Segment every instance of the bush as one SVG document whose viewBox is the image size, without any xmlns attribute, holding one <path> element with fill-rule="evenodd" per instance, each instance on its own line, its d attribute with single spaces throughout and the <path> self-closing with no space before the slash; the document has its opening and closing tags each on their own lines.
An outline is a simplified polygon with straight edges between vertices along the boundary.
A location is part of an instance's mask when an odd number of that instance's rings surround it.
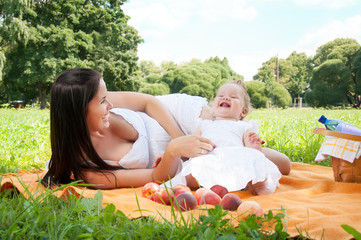
<svg viewBox="0 0 361 240">
<path fill-rule="evenodd" d="M 254 108 L 262 108 L 266 106 L 266 102 L 270 99 L 266 96 L 265 89 L 265 85 L 263 82 L 257 81 L 249 81 L 245 82 L 247 89 L 247 91 L 250 97 L 251 103 Z"/>
</svg>

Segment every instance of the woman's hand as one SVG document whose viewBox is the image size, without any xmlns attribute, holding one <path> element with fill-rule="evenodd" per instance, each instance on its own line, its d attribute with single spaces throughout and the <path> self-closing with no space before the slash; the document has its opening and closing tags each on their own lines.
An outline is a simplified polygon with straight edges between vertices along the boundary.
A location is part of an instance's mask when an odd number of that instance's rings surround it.
<svg viewBox="0 0 361 240">
<path fill-rule="evenodd" d="M 208 139 L 200 136 L 200 132 L 199 132 L 194 133 L 196 134 L 179 137 L 171 141 L 167 148 L 170 152 L 173 155 L 191 158 L 194 157 L 200 156 L 206 154 L 214 149 L 214 144 Z"/>
</svg>

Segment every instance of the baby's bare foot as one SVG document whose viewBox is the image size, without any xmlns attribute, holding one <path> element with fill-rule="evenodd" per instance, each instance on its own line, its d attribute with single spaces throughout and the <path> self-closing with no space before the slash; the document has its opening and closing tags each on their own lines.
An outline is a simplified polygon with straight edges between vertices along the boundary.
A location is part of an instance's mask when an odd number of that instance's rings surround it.
<svg viewBox="0 0 361 240">
<path fill-rule="evenodd" d="M 261 182 L 258 182 L 252 185 L 253 191 L 257 194 L 255 195 L 259 195 L 259 196 L 271 194 L 271 192 L 267 189 L 265 181 Z"/>
</svg>

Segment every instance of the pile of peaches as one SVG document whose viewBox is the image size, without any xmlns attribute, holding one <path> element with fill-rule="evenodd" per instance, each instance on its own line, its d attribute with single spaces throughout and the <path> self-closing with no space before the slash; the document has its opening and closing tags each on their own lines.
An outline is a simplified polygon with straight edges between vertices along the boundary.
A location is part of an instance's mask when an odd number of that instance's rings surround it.
<svg viewBox="0 0 361 240">
<path fill-rule="evenodd" d="M 264 213 L 260 205 L 254 201 L 242 201 L 236 194 L 228 192 L 226 188 L 220 185 L 214 185 L 213 187 L 209 188 L 202 187 L 198 189 L 193 193 L 189 187 L 184 185 L 177 185 L 171 188 L 165 188 L 154 182 L 146 183 L 142 190 L 142 196 L 155 202 L 167 205 L 180 206 L 175 208 L 182 211 L 192 210 L 196 209 L 199 205 L 203 205 L 207 204 L 212 205 L 220 205 L 225 210 L 236 211 L 241 215 L 247 216 L 249 214 L 254 214 L 259 217 Z"/>
</svg>

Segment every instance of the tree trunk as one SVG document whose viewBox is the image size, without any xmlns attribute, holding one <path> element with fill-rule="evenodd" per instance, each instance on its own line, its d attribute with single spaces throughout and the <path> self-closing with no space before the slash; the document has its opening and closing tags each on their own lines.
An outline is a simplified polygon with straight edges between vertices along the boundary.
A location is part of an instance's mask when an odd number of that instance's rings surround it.
<svg viewBox="0 0 361 240">
<path fill-rule="evenodd" d="M 353 92 L 349 91 L 347 93 L 347 98 L 350 103 L 351 103 L 354 108 L 361 108 L 361 95 L 355 94 L 357 93 L 351 93 Z"/>
<path fill-rule="evenodd" d="M 45 109 L 46 105 L 46 92 L 45 90 L 41 90 L 39 91 L 40 105 L 40 109 Z"/>
</svg>

